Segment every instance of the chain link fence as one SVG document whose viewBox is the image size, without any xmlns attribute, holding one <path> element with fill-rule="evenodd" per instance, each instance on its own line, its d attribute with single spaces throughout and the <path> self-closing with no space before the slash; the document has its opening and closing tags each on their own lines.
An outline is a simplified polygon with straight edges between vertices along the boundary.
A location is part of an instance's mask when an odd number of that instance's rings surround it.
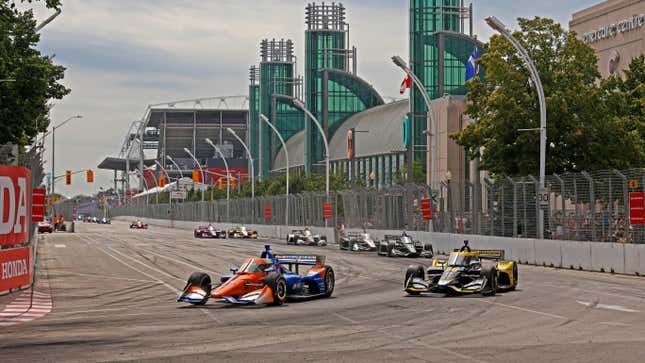
<svg viewBox="0 0 645 363">
<path fill-rule="evenodd" d="M 338 227 L 342 224 L 347 228 L 399 229 L 442 232 L 461 234 L 475 234 L 523 238 L 537 238 L 538 213 L 541 206 L 537 201 L 538 179 L 532 176 L 514 178 L 486 179 L 479 186 L 466 182 L 443 181 L 433 194 L 428 186 L 410 184 L 383 189 L 359 188 L 332 193 L 330 197 L 334 219 L 327 221 L 327 225 Z M 546 179 L 546 186 L 549 196 L 548 205 L 543 206 L 545 218 L 544 237 L 550 239 L 588 241 L 645 243 L 645 226 L 630 224 L 630 193 L 645 191 L 645 168 L 621 171 L 617 170 L 550 175 Z M 227 207 L 227 201 L 181 203 L 154 205 L 139 204 L 112 208 L 112 216 L 127 215 L 160 219 L 279 225 L 285 224 L 286 196 L 274 196 L 231 200 Z M 289 196 L 290 224 L 302 226 L 324 226 L 323 205 L 327 199 L 323 193 L 303 193 Z M 420 203 L 423 198 L 431 198 L 433 202 L 433 221 L 423 221 Z M 271 218 L 265 219 L 266 206 L 271 208 Z"/>
<path fill-rule="evenodd" d="M 134 205 L 113 207 L 110 212 L 110 216 L 133 216 L 156 219 L 169 219 L 181 221 L 200 221 L 218 223 L 251 224 L 284 225 L 286 221 L 286 196 L 272 196 L 268 197 L 258 197 L 254 200 L 250 198 L 223 200 L 196 202 L 173 202 L 173 204 L 147 204 L 140 202 Z M 289 224 L 296 226 L 325 226 L 324 211 L 324 204 L 327 200 L 325 193 L 307 193 L 289 195 Z M 328 225 L 335 226 L 339 212 L 338 194 L 331 192 L 329 200 L 332 206 L 332 219 L 327 221 Z M 270 216 L 266 215 L 267 207 L 270 211 Z"/>
</svg>

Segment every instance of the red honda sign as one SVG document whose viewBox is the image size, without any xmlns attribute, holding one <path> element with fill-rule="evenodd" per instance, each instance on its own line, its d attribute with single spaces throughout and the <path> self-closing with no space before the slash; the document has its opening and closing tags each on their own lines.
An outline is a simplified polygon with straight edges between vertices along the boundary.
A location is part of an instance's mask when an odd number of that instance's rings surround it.
<svg viewBox="0 0 645 363">
<path fill-rule="evenodd" d="M 32 272 L 31 269 L 31 247 L 27 247 L 23 248 L 20 248 L 4 250 L 0 251 L 0 293 L 5 292 L 11 289 L 27 286 L 31 283 Z"/>
<path fill-rule="evenodd" d="M 423 199 L 421 199 L 421 206 L 422 218 L 427 221 L 432 220 L 432 213 L 431 200 L 427 198 Z"/>
<path fill-rule="evenodd" d="M 30 182 L 31 174 L 30 170 L 22 167 L 6 166 L 0 166 L 0 246 L 20 244 L 28 242 L 29 236 L 29 225 L 30 221 L 29 214 L 31 211 L 31 201 L 28 196 L 31 189 Z"/>
<path fill-rule="evenodd" d="M 32 193 L 32 222 L 40 222 L 44 221 L 45 213 L 45 196 L 46 192 L 45 189 L 34 189 Z"/>
<path fill-rule="evenodd" d="M 645 225 L 645 192 L 630 192 L 629 195 L 629 208 L 630 224 L 635 225 Z"/>
<path fill-rule="evenodd" d="M 268 220 L 272 218 L 272 211 L 271 206 L 266 205 L 264 209 L 264 218 Z"/>
<path fill-rule="evenodd" d="M 331 220 L 333 215 L 332 208 L 332 204 L 329 202 L 325 202 L 323 205 L 323 211 L 324 219 L 329 220 L 330 218 Z"/>
</svg>

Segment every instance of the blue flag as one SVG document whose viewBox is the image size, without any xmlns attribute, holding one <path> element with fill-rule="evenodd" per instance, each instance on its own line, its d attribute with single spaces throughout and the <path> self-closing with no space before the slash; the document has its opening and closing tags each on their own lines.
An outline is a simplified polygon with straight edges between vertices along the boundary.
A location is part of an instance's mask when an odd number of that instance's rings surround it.
<svg viewBox="0 0 645 363">
<path fill-rule="evenodd" d="M 466 81 L 468 81 L 473 78 L 479 74 L 479 69 L 478 60 L 480 56 L 479 51 L 477 47 L 475 47 L 472 52 L 466 64 Z"/>
</svg>

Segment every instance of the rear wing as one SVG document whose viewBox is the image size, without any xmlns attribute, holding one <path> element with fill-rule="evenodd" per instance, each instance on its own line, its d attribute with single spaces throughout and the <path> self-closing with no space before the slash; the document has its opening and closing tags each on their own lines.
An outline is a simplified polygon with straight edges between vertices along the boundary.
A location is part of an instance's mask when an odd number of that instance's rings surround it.
<svg viewBox="0 0 645 363">
<path fill-rule="evenodd" d="M 486 259 L 503 260 L 505 256 L 505 250 L 487 249 L 485 250 L 472 250 L 471 252 L 481 259 Z M 459 252 L 460 250 L 455 248 L 455 252 Z"/>
<path fill-rule="evenodd" d="M 275 256 L 275 259 L 281 264 L 298 265 L 319 266 L 323 266 L 327 257 L 318 255 L 281 255 L 279 256 Z"/>
<path fill-rule="evenodd" d="M 385 235 L 384 238 L 384 240 L 401 240 L 402 235 Z"/>
</svg>

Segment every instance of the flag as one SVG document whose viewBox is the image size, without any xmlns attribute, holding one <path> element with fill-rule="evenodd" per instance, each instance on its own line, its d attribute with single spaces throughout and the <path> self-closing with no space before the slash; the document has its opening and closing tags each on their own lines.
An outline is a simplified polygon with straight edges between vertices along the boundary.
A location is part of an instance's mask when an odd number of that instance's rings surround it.
<svg viewBox="0 0 645 363">
<path fill-rule="evenodd" d="M 409 74 L 408 74 L 401 84 L 400 89 L 400 93 L 402 96 L 405 92 L 407 88 L 408 90 L 411 86 L 411 79 Z"/>
<path fill-rule="evenodd" d="M 479 69 L 478 60 L 480 56 L 479 51 L 477 47 L 475 47 L 468 60 L 466 66 L 466 81 L 467 81 L 473 78 L 479 74 Z"/>
</svg>

